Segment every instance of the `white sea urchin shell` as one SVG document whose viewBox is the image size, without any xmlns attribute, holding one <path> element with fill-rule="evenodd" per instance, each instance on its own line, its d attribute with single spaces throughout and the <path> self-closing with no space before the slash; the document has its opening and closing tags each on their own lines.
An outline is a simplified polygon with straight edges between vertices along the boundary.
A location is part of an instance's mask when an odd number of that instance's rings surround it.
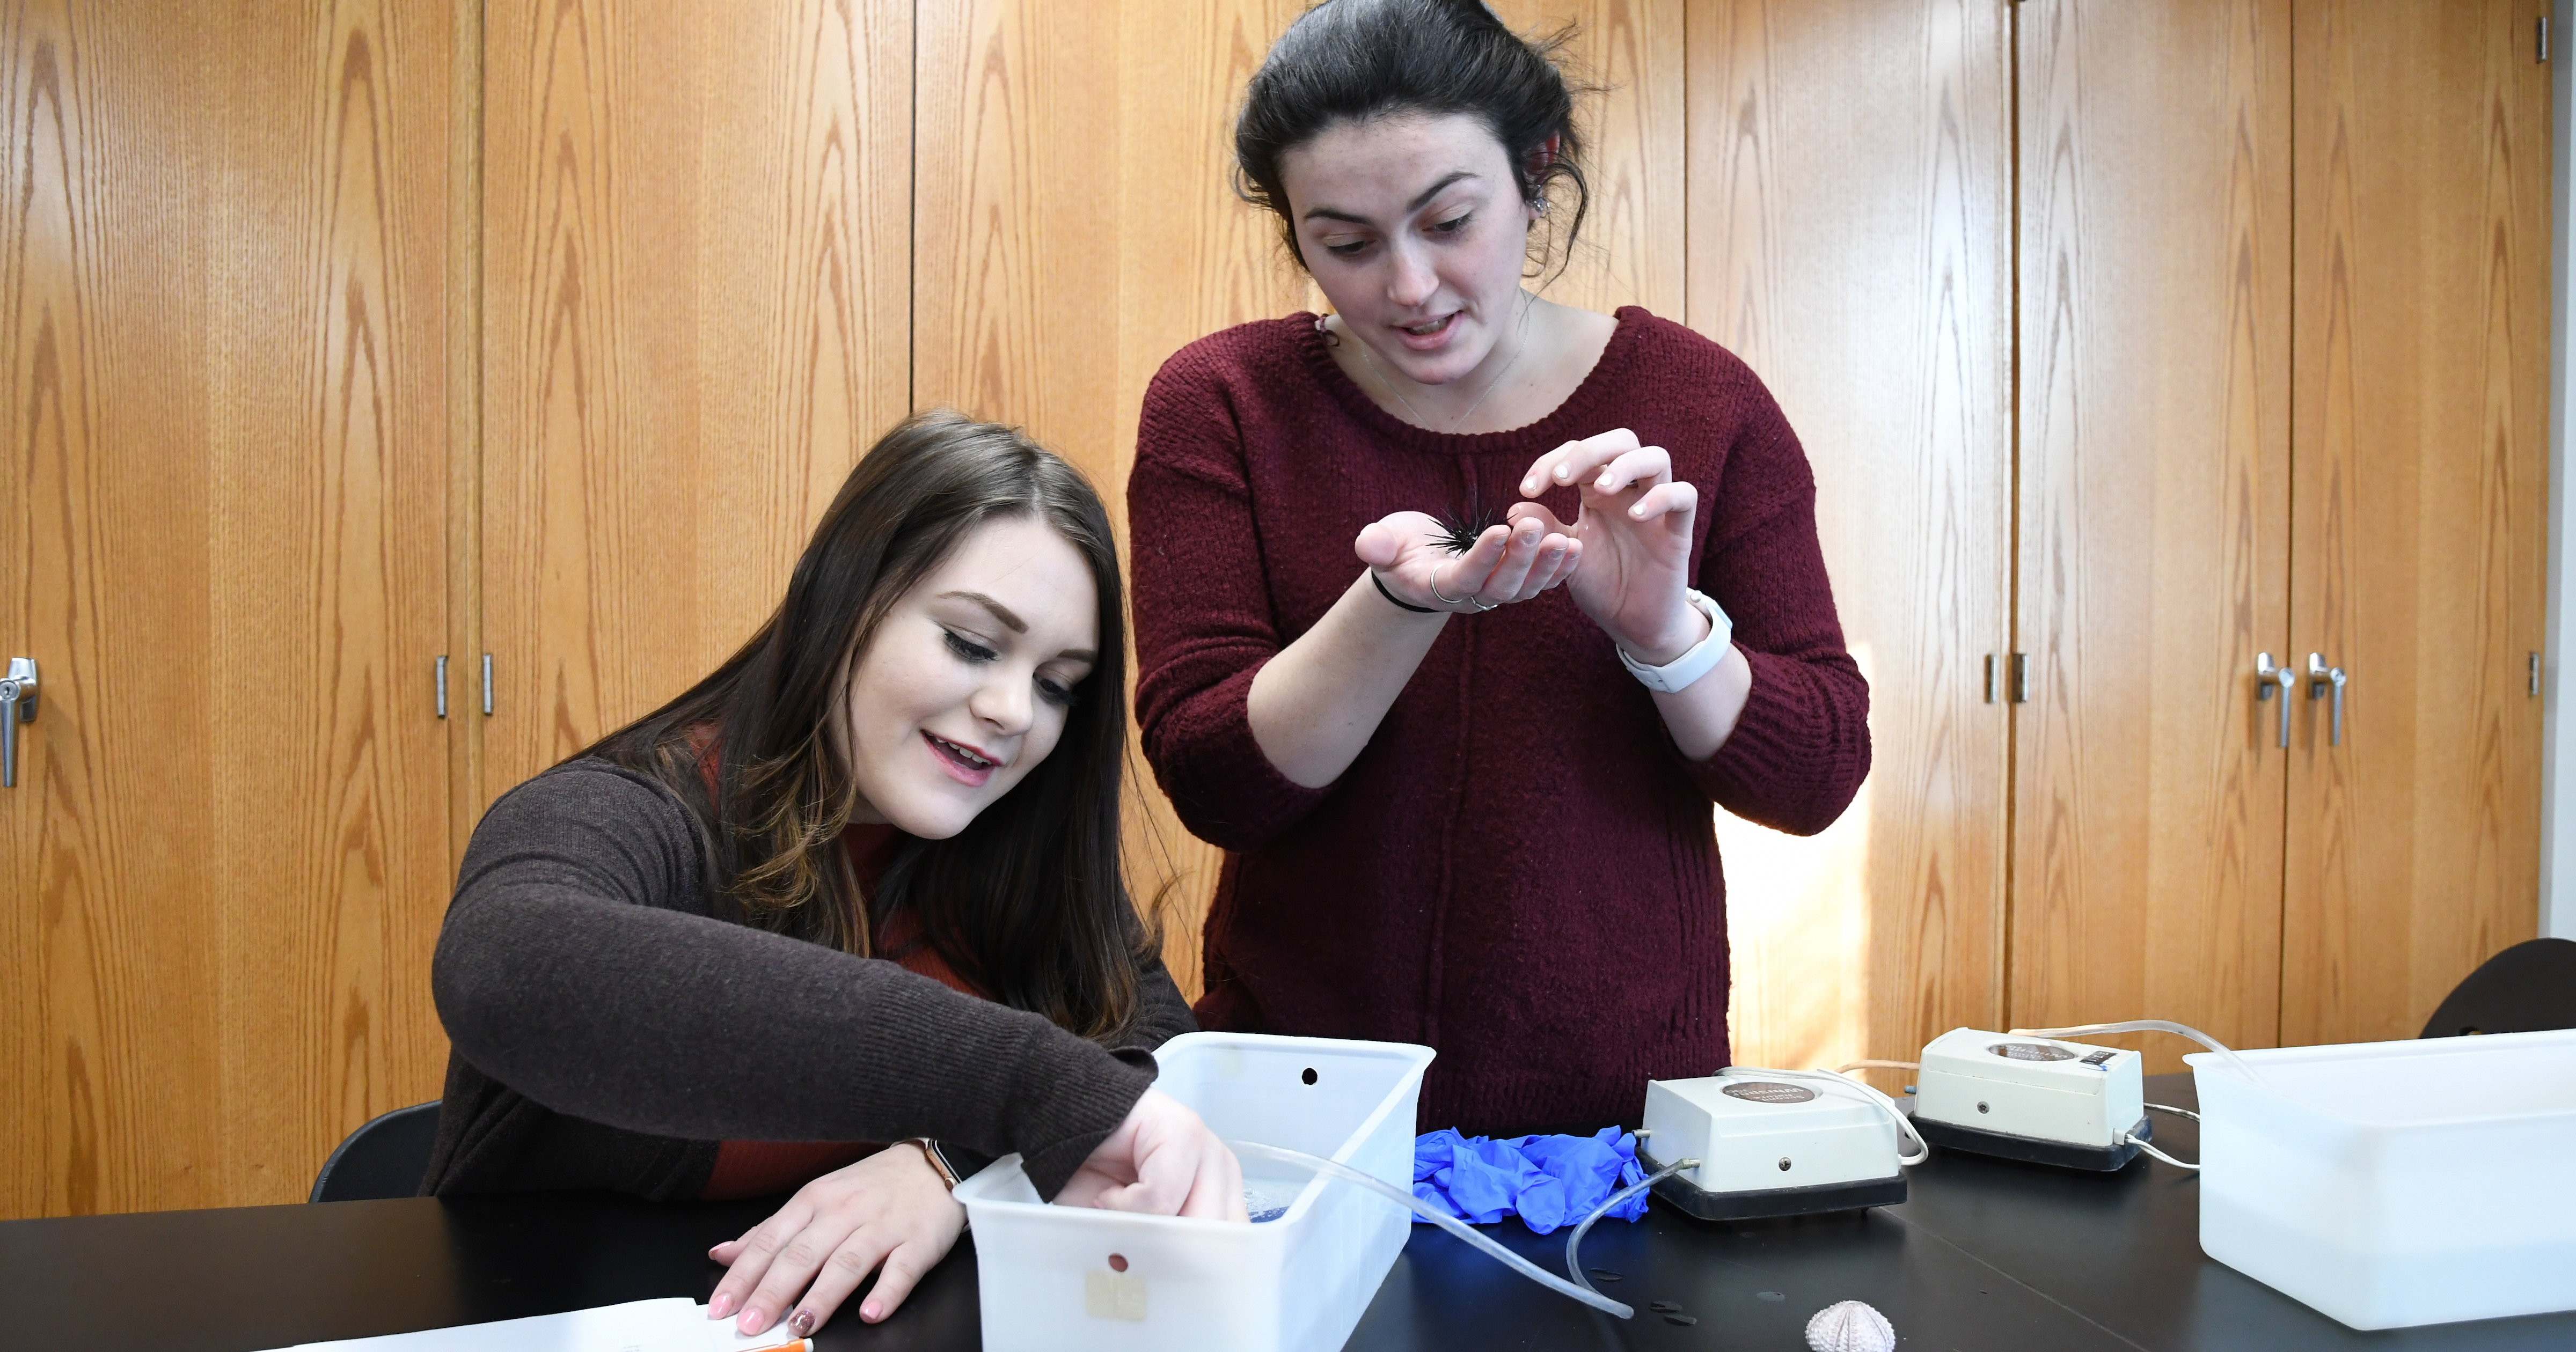
<svg viewBox="0 0 2576 1352">
<path fill-rule="evenodd" d="M 1806 1341 L 1813 1352 L 1892 1352 L 1897 1343 L 1891 1323 L 1879 1312 L 1861 1301 L 1846 1300 L 1818 1311 L 1806 1326 Z"/>
</svg>

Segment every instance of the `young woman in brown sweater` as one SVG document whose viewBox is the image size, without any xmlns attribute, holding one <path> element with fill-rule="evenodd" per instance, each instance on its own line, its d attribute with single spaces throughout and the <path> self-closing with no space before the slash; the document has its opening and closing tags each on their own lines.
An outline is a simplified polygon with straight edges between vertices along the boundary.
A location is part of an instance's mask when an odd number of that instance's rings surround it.
<svg viewBox="0 0 2576 1352">
<path fill-rule="evenodd" d="M 1079 473 L 1013 431 L 935 413 L 901 424 L 864 456 L 815 530 L 776 613 L 736 655 L 678 699 L 502 797 L 475 830 L 433 965 L 435 1000 L 454 1047 L 427 1192 L 606 1187 L 658 1198 L 793 1195 L 771 1219 L 711 1254 L 730 1269 L 710 1300 L 710 1316 L 809 1333 L 882 1264 L 860 1317 L 882 1320 L 954 1243 L 964 1220 L 947 1187 L 984 1160 L 1018 1151 L 1036 1188 L 1058 1202 L 1242 1220 L 1240 1169 L 1194 1113 L 1153 1089 L 1152 1048 L 1193 1024 L 1120 883 L 1118 809 L 1125 723 L 1121 586 L 1108 515 Z"/>
<path fill-rule="evenodd" d="M 1202 339 L 1170 359 L 1145 396 L 1130 492 L 1144 750 L 1186 824 L 1229 852 L 1207 925 L 1201 1021 L 1214 1028 L 1424 1042 L 1440 1049 L 1421 1096 L 1421 1125 L 1500 1135 L 1634 1121 L 1648 1079 L 1707 1074 L 1728 1063 L 1726 924 L 1710 803 L 1787 831 L 1820 831 L 1848 805 L 1870 763 L 1866 683 L 1844 647 L 1816 538 L 1811 474 L 1797 440 L 1759 379 L 1714 342 L 1632 306 L 1611 316 L 1549 301 L 1525 284 L 1583 220 L 1582 146 L 1550 48 L 1517 38 L 1478 0 L 1327 0 L 1295 21 L 1252 80 L 1234 142 L 1244 195 L 1270 212 L 1333 312 L 1246 324 Z"/>
</svg>

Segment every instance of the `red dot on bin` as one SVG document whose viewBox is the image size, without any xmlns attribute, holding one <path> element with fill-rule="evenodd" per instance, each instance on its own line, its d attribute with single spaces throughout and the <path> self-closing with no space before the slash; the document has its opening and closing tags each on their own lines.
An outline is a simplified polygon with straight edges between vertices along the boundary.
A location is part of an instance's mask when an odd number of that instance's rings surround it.
<svg viewBox="0 0 2576 1352">
<path fill-rule="evenodd" d="M 1122 1273 L 1127 1271 L 1129 1265 L 1128 1261 L 1123 1254 L 1113 1253 L 1108 1256 L 1108 1265 L 1112 1271 Z"/>
</svg>

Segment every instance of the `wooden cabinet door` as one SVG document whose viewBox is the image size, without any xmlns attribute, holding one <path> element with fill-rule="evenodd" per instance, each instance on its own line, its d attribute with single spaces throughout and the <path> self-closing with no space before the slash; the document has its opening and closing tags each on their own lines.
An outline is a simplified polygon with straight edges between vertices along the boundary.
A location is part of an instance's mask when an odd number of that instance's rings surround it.
<svg viewBox="0 0 2576 1352">
<path fill-rule="evenodd" d="M 2297 21 L 2296 441 L 2292 632 L 2302 677 L 2311 652 L 2347 674 L 2341 745 L 2333 739 L 2332 702 L 2297 690 L 2289 795 L 2282 1036 L 2290 1044 L 2414 1038 L 2440 1000 L 2483 959 L 2536 931 L 2541 717 L 2529 656 L 2543 649 L 2550 163 L 2550 68 L 2534 59 L 2539 0 L 2422 5 L 2301 0 Z"/>
<path fill-rule="evenodd" d="M 37 659 L 39 717 L 21 727 L 16 784 L 0 798 L 0 1218 L 299 1201 L 341 1135 L 381 1111 L 437 1097 L 446 1048 L 429 1005 L 427 966 L 449 881 L 447 740 L 431 679 L 446 627 L 448 112 L 453 5 L 415 0 L 190 8 L 105 2 L 14 5 L 0 31 L 0 381 L 5 381 L 9 456 L 0 480 L 0 653 Z"/>
<path fill-rule="evenodd" d="M 810 529 L 862 451 L 909 409 L 909 222 L 913 45 L 910 0 L 636 8 L 606 0 L 491 0 L 485 15 L 480 621 L 497 676 L 475 807 L 677 694 L 735 650 L 776 606 Z"/>
<path fill-rule="evenodd" d="M 921 10 L 913 271 L 916 406 L 951 405 L 973 416 L 1018 424 L 1083 470 L 1102 493 L 1123 538 L 1126 488 L 1143 389 L 1170 354 L 1200 336 L 1239 323 L 1309 308 L 1308 285 L 1278 245 L 1272 223 L 1230 192 L 1232 116 L 1270 43 L 1305 6 L 1295 0 L 1129 0 L 1114 15 L 1046 0 L 967 0 Z M 1159 911 L 1166 963 L 1186 996 L 1198 995 L 1202 924 L 1222 855 L 1180 826 L 1138 749 L 1128 756 L 1123 828 L 1129 887 L 1140 908 Z"/>
<path fill-rule="evenodd" d="M 2270 1046 L 2277 1037 L 2285 760 L 2252 688 L 2257 653 L 2288 650 L 2291 11 L 2288 0 L 2163 0 L 2150 4 L 2036 0 L 2013 8 L 2019 28 L 2019 438 L 2018 649 L 2027 654 L 2027 702 L 2017 706 L 2009 1022 L 2026 1027 L 2153 1016 L 2180 1019 L 2235 1045 Z M 2180 1048 L 2161 1038 L 2149 1045 L 2154 1069 L 2175 1069 Z"/>
<path fill-rule="evenodd" d="M 1851 809 L 1819 838 L 1798 841 L 1719 814 L 1734 969 L 1731 1020 L 1736 1060 L 1750 1065 L 1825 1066 L 1863 1057 L 1911 1060 L 1929 1038 L 1958 1025 L 1993 1026 L 2002 1016 L 2007 712 L 1987 699 L 1983 660 L 2006 642 L 2011 494 L 2010 32 L 2006 7 L 1909 0 L 1740 0 L 1691 7 L 1688 31 L 1688 322 L 1742 356 L 1772 389 L 1803 443 L 1817 480 L 1817 523 L 1848 645 L 1871 683 L 1872 773 Z"/>
</svg>

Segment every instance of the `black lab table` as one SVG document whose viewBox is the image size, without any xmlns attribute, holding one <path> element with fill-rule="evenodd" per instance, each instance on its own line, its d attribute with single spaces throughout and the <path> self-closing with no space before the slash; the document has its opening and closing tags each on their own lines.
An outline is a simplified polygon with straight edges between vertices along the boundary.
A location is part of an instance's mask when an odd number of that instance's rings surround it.
<svg viewBox="0 0 2576 1352">
<path fill-rule="evenodd" d="M 1943 1153 L 1913 1172 L 1907 1204 L 1839 1217 L 1708 1225 L 1658 1205 L 1637 1225 L 1603 1224 L 1586 1240 L 1584 1263 L 1620 1274 L 1606 1289 L 1640 1310 L 1625 1324 L 1538 1288 L 1435 1229 L 1420 1225 L 1350 1342 L 1353 1352 L 1459 1348 L 1801 1349 L 1809 1315 L 1837 1299 L 1865 1299 L 1890 1317 L 1907 1349 L 2249 1349 L 2455 1349 L 2464 1352 L 2576 1349 L 2576 1313 L 2359 1335 L 2200 1255 L 2196 1181 L 2151 1159 L 2102 1177 Z M 440 1201 L 422 1199 L 0 1222 L 0 1308 L 9 1309 L 7 1346 L 64 1351 L 109 1339 L 162 1352 L 233 1352 L 522 1316 L 662 1296 L 706 1298 L 718 1273 L 703 1252 L 766 1215 L 766 1203 L 652 1205 L 592 1194 Z M 838 1321 L 817 1339 L 824 1349 L 976 1349 L 979 1340 L 972 1246 L 963 1243 L 890 1322 L 874 1328 Z M 1552 1271 L 1562 1263 L 1564 1231 L 1542 1239 L 1507 1221 L 1495 1233 Z M 2160 1119 L 2157 1141 L 2185 1159 L 2197 1152 L 2190 1122 Z M 2192 1105 L 2188 1075 L 2152 1079 L 2149 1100 Z M 1670 1301 L 1696 1322 L 1677 1326 L 1644 1307 Z"/>
</svg>

